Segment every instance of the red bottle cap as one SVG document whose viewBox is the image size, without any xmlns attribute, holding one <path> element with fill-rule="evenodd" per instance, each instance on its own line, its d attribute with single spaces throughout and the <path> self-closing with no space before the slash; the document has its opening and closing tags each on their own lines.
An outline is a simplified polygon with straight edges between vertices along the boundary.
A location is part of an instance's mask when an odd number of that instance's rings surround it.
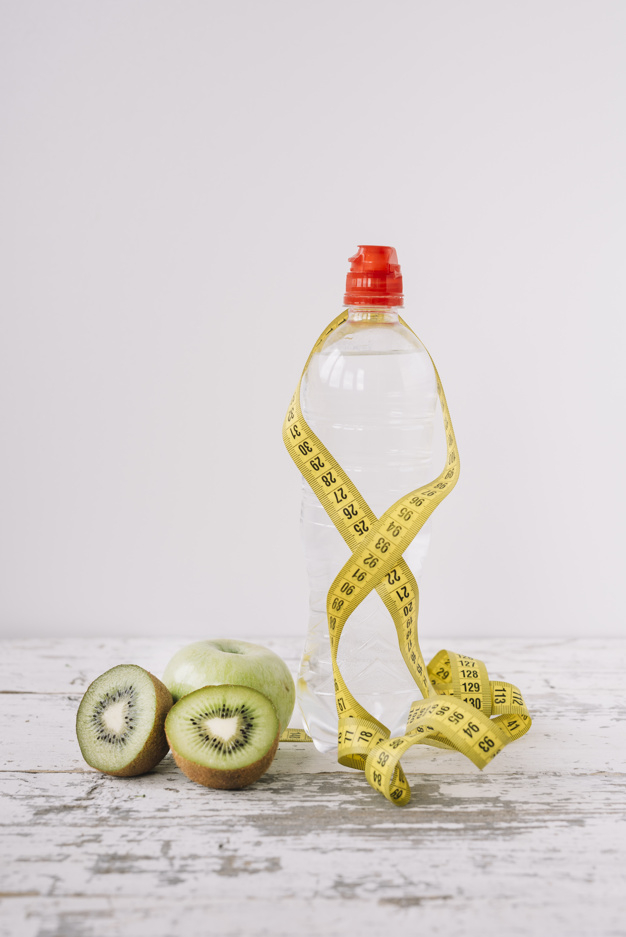
<svg viewBox="0 0 626 937">
<path fill-rule="evenodd" d="M 403 306 L 403 284 L 401 270 L 395 249 L 387 246 L 360 245 L 356 254 L 349 259 L 351 265 L 346 281 L 346 291 L 343 303 L 348 306 L 359 305 Z"/>
</svg>

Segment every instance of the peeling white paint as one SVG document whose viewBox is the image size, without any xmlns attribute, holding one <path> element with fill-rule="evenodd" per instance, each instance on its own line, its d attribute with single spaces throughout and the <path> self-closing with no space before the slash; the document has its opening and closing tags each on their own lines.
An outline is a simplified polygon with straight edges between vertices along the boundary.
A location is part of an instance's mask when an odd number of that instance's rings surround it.
<svg viewBox="0 0 626 937">
<path fill-rule="evenodd" d="M 184 639 L 176 641 L 4 641 L 0 666 L 0 722 L 3 740 L 0 770 L 0 933 L 9 937 L 144 937 L 205 934 L 248 937 L 383 935 L 391 926 L 436 935 L 530 935 L 614 937 L 626 934 L 626 900 L 622 897 L 626 850 L 626 722 L 617 718 L 626 711 L 626 698 L 621 682 L 626 663 L 626 641 L 475 641 L 471 647 L 494 671 L 519 685 L 536 720 L 529 735 L 509 747 L 482 773 L 456 753 L 413 749 L 403 761 L 414 795 L 407 808 L 395 808 L 369 787 L 360 773 L 342 768 L 309 745 L 283 743 L 268 773 L 246 791 L 210 791 L 188 781 L 168 756 L 150 776 L 120 780 L 96 773 L 82 762 L 73 729 L 79 699 L 91 680 L 117 662 L 136 662 L 160 675 L 167 660 Z M 300 642 L 268 641 L 295 668 Z"/>
</svg>

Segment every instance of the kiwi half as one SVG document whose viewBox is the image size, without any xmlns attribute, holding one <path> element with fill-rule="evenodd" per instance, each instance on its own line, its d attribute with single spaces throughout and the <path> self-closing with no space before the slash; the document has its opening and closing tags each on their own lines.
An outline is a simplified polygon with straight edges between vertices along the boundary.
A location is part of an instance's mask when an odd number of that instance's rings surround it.
<svg viewBox="0 0 626 937">
<path fill-rule="evenodd" d="M 279 722 L 273 704 L 257 690 L 247 687 L 226 684 L 203 687 L 181 698 L 170 710 L 165 721 L 165 732 L 176 763 L 191 780 L 208 787 L 223 789 L 240 789 L 256 781 L 269 767 L 277 750 L 279 739 Z"/>
<path fill-rule="evenodd" d="M 169 690 L 153 675 L 137 665 L 128 664 L 115 666 L 94 680 L 88 688 L 80 704 L 77 715 L 76 732 L 83 757 L 90 766 L 106 774 L 123 777 L 135 776 L 148 772 L 162 760 L 169 748 L 164 730 L 165 718 L 173 703 Z"/>
</svg>

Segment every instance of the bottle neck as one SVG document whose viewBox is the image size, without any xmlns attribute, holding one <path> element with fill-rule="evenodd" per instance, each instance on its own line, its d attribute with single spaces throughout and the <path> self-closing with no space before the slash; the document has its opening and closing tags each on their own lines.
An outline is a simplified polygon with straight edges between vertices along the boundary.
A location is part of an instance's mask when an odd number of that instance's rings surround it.
<svg viewBox="0 0 626 937">
<path fill-rule="evenodd" d="M 357 305 L 353 306 L 348 306 L 348 321 L 352 323 L 365 322 L 369 324 L 391 324 L 398 323 L 399 319 L 399 315 L 402 307 L 399 306 L 393 307 L 377 305 Z"/>
</svg>

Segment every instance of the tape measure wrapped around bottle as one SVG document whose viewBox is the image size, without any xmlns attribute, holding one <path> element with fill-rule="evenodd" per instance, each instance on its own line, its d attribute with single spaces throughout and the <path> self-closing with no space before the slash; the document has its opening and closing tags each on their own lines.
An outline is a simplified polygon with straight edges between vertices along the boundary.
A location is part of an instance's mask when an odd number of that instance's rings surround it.
<svg viewBox="0 0 626 937">
<path fill-rule="evenodd" d="M 458 480 L 460 465 L 455 436 L 443 388 L 433 362 L 446 437 L 446 461 L 441 473 L 430 483 L 406 494 L 377 518 L 341 466 L 306 423 L 300 405 L 300 382 L 291 400 L 283 426 L 283 437 L 287 450 L 352 553 L 330 586 L 326 604 L 338 718 L 338 761 L 343 765 L 363 770 L 370 784 L 392 802 L 402 806 L 410 800 L 410 788 L 400 765 L 401 755 L 413 745 L 423 743 L 461 752 L 481 769 L 509 742 L 520 737 L 530 728 L 531 720 L 520 691 L 511 684 L 489 680 L 485 664 L 472 657 L 441 650 L 427 666 L 419 647 L 417 627 L 419 596 L 416 580 L 403 558 L 404 551 Z M 388 728 L 369 714 L 350 693 L 337 664 L 337 652 L 343 628 L 354 609 L 375 588 L 394 621 L 402 657 L 423 698 L 412 703 L 404 736 L 391 739 Z M 348 317 L 347 311 L 335 318 L 316 341 L 303 370 L 303 375 L 313 355 Z"/>
</svg>

